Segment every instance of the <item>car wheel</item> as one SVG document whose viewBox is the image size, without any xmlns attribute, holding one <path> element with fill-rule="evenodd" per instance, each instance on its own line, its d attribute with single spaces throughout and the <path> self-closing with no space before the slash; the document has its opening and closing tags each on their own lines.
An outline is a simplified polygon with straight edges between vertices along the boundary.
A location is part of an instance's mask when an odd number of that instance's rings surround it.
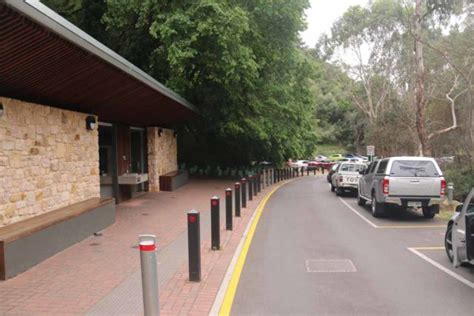
<svg viewBox="0 0 474 316">
<path fill-rule="evenodd" d="M 445 248 L 447 256 L 451 263 L 453 262 L 454 256 L 452 240 L 452 233 L 453 223 L 449 223 L 447 229 L 445 236 Z"/>
<path fill-rule="evenodd" d="M 342 196 L 343 194 L 343 190 L 341 188 L 337 187 L 336 190 L 336 195 L 338 196 Z"/>
<path fill-rule="evenodd" d="M 439 211 L 439 206 L 437 205 L 432 205 L 434 206 L 426 207 L 422 207 L 423 216 L 428 219 L 434 218 L 437 212 L 437 208 Z"/>
<path fill-rule="evenodd" d="M 366 200 L 360 196 L 360 193 L 358 193 L 358 205 L 361 206 L 365 206 L 366 202 Z"/>
<path fill-rule="evenodd" d="M 373 195 L 372 198 L 372 204 L 371 206 L 372 216 L 378 218 L 383 216 L 384 214 L 384 203 L 378 203 L 376 200 L 375 195 Z"/>
<path fill-rule="evenodd" d="M 335 187 L 331 182 L 331 192 L 334 192 L 335 191 Z"/>
</svg>

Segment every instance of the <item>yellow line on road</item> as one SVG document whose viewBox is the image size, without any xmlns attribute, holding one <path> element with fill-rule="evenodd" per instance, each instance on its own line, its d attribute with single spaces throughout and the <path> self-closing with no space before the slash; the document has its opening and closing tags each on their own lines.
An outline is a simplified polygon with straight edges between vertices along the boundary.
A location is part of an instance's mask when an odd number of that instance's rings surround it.
<svg viewBox="0 0 474 316">
<path fill-rule="evenodd" d="M 282 184 L 273 189 L 263 200 L 259 206 L 256 211 L 256 215 L 253 220 L 241 251 L 238 258 L 237 262 L 225 294 L 224 299 L 222 303 L 219 315 L 228 315 L 230 314 L 235 295 L 242 271 L 245 263 L 249 248 L 251 243 L 258 223 L 264 208 L 267 202 L 274 192 L 284 185 L 293 181 L 291 181 Z"/>
</svg>

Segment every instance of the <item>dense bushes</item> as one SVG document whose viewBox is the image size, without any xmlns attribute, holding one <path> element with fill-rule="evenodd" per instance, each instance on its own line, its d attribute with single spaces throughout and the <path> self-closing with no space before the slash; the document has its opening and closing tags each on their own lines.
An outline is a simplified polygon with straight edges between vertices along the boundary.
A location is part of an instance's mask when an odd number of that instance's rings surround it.
<svg viewBox="0 0 474 316">
<path fill-rule="evenodd" d="M 474 172 L 468 168 L 460 168 L 455 165 L 451 165 L 446 168 L 444 172 L 447 183 L 451 182 L 454 183 L 454 197 L 456 200 L 463 201 L 465 197 L 470 191 L 474 186 Z"/>
</svg>

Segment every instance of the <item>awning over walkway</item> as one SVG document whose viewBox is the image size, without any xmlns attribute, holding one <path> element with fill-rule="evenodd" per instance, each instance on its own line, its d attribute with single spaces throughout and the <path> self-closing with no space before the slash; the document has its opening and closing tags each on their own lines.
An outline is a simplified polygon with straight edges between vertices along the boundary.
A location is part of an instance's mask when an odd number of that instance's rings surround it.
<svg viewBox="0 0 474 316">
<path fill-rule="evenodd" d="M 117 122 L 140 126 L 169 126 L 189 120 L 197 114 L 196 108 L 184 99 L 99 42 L 94 39 L 36 0 L 0 0 L 0 95 L 97 115 L 104 121 Z"/>
</svg>

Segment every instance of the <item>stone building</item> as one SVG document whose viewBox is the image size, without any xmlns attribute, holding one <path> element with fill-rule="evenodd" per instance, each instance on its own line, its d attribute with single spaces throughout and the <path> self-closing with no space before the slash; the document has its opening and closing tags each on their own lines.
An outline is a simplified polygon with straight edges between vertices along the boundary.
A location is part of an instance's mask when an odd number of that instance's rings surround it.
<svg viewBox="0 0 474 316">
<path fill-rule="evenodd" d="M 64 213 L 71 209 L 99 210 L 106 205 L 112 215 L 101 226 L 111 224 L 115 213 L 114 204 L 135 197 L 143 192 L 160 190 L 159 179 L 161 175 L 177 170 L 177 136 L 172 128 L 196 116 L 197 112 L 194 106 L 39 2 L 28 0 L 0 0 L 0 255 L 0 278 L 2 273 L 2 256 L 6 256 L 6 236 L 12 236 L 22 229 L 19 224 L 30 220 L 36 231 L 40 231 L 32 221 L 36 217 L 55 212 L 57 218 L 61 218 L 59 210 Z M 93 215 L 84 225 L 91 224 L 90 233 L 102 227 L 94 227 L 95 219 Z M 3 275 L 8 274 L 4 262 Z M 2 226 L 5 238 L 2 243 Z M 78 207 L 82 203 L 88 207 Z"/>
</svg>

